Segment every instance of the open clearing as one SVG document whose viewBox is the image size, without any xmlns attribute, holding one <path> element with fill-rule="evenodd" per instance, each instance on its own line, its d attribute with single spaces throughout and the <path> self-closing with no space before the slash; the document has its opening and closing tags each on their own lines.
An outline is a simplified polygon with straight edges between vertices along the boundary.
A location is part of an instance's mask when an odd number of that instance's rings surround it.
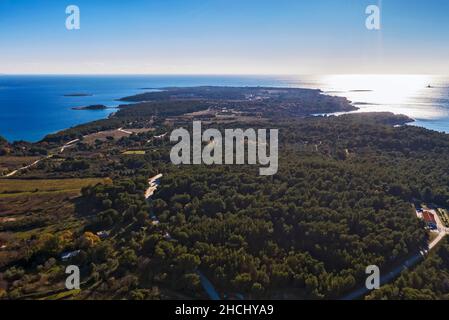
<svg viewBox="0 0 449 320">
<path fill-rule="evenodd" d="M 144 155 L 147 153 L 143 150 L 131 150 L 123 152 L 124 155 Z"/>
<path fill-rule="evenodd" d="M 129 132 L 135 134 L 147 132 L 154 131 L 154 128 L 136 128 L 134 129 L 110 130 L 94 133 L 84 136 L 82 142 L 89 144 L 93 144 L 97 140 L 103 141 L 107 140 L 108 137 L 112 137 L 116 140 L 119 140 L 121 138 L 130 136 Z"/>
<path fill-rule="evenodd" d="M 13 156 L 3 156 L 1 157 L 0 158 L 0 173 L 4 171 L 10 171 L 17 168 L 30 164 L 41 158 L 42 157 L 29 157 L 23 156 L 25 157 Z"/>
<path fill-rule="evenodd" d="M 0 180 L 0 198 L 6 195 L 14 195 L 28 193 L 42 192 L 46 193 L 72 191 L 80 190 L 82 188 L 90 185 L 94 185 L 100 183 L 111 183 L 110 178 L 85 178 L 81 179 L 45 179 L 43 180 L 39 179 L 35 180 L 13 179 L 4 179 Z"/>
</svg>

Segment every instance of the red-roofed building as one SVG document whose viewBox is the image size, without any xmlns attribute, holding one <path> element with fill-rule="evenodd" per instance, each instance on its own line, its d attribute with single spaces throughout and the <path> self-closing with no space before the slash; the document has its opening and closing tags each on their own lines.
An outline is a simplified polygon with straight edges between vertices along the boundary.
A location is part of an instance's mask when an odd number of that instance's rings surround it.
<svg viewBox="0 0 449 320">
<path fill-rule="evenodd" d="M 423 214 L 423 218 L 429 228 L 433 230 L 437 229 L 437 223 L 435 219 L 434 214 L 428 211 L 424 211 Z"/>
</svg>

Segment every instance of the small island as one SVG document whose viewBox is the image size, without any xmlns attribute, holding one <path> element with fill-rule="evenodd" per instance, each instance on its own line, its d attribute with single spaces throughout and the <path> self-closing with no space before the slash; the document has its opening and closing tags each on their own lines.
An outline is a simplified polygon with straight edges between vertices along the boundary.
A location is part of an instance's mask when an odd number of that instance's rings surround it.
<svg viewBox="0 0 449 320">
<path fill-rule="evenodd" d="M 101 110 L 108 109 L 108 107 L 104 105 L 89 105 L 91 106 L 74 107 L 71 109 L 76 110 Z"/>
</svg>

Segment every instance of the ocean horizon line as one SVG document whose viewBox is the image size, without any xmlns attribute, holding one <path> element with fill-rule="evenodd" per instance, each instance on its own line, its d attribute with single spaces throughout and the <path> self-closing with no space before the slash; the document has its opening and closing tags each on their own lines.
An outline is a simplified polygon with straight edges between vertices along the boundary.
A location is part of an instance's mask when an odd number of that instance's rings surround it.
<svg viewBox="0 0 449 320">
<path fill-rule="evenodd" d="M 449 100 L 444 98 L 449 88 L 449 78 L 435 76 L 382 74 L 362 75 L 357 74 L 349 75 L 333 74 L 321 75 L 214 75 L 198 74 L 192 75 L 158 74 L 101 74 L 19 74 L 15 75 L 1 75 L 0 80 L 0 104 L 5 107 L 4 112 L 0 117 L 1 135 L 9 141 L 39 141 L 51 132 L 57 132 L 78 125 L 108 117 L 111 109 L 74 111 L 73 108 L 100 104 L 109 107 L 115 107 L 121 103 L 117 99 L 142 93 L 151 88 L 216 86 L 217 87 L 253 87 L 298 88 L 321 90 L 325 94 L 345 97 L 358 106 L 363 111 L 387 111 L 399 114 L 404 114 L 416 120 L 415 124 L 430 129 L 442 132 L 448 132 L 449 114 Z"/>
<path fill-rule="evenodd" d="M 176 76 L 211 76 L 224 77 L 228 76 L 230 77 L 237 76 L 260 77 L 292 77 L 299 76 L 297 77 L 308 76 L 384 76 L 426 76 L 445 77 L 449 77 L 449 74 L 427 73 L 286 73 L 274 74 L 266 73 L 257 74 L 245 73 L 0 73 L 0 76 Z"/>
</svg>

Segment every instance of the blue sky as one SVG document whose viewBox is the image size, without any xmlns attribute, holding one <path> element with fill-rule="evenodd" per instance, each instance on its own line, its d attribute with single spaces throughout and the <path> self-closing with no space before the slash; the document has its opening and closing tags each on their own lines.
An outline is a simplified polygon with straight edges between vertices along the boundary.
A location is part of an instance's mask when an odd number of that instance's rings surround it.
<svg viewBox="0 0 449 320">
<path fill-rule="evenodd" d="M 445 0 L 215 0 L 71 0 L 0 0 L 0 73 L 64 73 L 137 74 L 281 74 L 366 73 L 404 73 L 449 74 L 449 1 Z M 365 28 L 365 8 L 371 4 L 381 4 L 382 30 L 370 31 Z M 71 4 L 79 6 L 81 13 L 81 30 L 68 31 L 65 27 L 65 8 Z"/>
</svg>

